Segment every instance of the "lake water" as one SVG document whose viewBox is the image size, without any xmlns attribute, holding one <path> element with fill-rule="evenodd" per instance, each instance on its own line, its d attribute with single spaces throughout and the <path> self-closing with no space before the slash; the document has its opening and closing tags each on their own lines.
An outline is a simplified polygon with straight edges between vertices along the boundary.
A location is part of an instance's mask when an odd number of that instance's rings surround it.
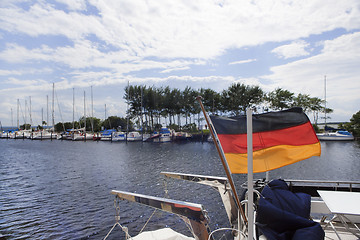
<svg viewBox="0 0 360 240">
<path fill-rule="evenodd" d="M 203 204 L 208 211 L 211 220 L 210 225 L 212 229 L 219 227 L 229 227 L 220 197 L 217 192 L 205 186 L 179 180 L 166 180 L 158 173 L 165 171 L 210 175 L 225 176 L 214 144 L 205 142 L 170 143 L 160 144 L 136 142 L 127 143 L 101 142 L 41 141 L 0 139 L 0 234 L 9 239 L 103 239 L 115 222 L 114 196 L 109 193 L 114 189 L 164 197 L 165 187 L 169 192 L 170 198 Z M 322 155 L 270 172 L 270 178 L 334 180 L 360 180 L 360 146 L 358 142 L 322 142 Z M 152 209 L 133 203 L 120 201 L 120 224 L 129 227 L 129 234 L 135 236 L 152 213 Z M 146 230 L 167 226 L 190 235 L 185 226 L 179 218 L 166 213 L 156 212 Z M 124 239 L 124 234 L 117 226 L 107 239 Z M 246 180 L 246 175 L 233 175 L 237 189 Z M 264 174 L 256 174 L 255 177 L 264 177 Z"/>
</svg>

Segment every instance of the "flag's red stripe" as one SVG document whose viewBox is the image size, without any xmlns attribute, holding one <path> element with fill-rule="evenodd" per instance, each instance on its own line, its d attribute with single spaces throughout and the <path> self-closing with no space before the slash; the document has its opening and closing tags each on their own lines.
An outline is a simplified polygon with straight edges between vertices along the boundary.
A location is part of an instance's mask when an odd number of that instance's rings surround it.
<svg viewBox="0 0 360 240">
<path fill-rule="evenodd" d="M 296 146 L 313 144 L 319 141 L 314 131 L 310 122 L 293 127 L 288 128 L 279 130 L 263 132 L 255 133 L 253 135 L 253 151 L 257 151 L 266 148 L 279 145 L 291 145 Z M 225 153 L 247 153 L 247 134 L 219 134 L 218 137 L 221 143 L 223 149 Z"/>
</svg>

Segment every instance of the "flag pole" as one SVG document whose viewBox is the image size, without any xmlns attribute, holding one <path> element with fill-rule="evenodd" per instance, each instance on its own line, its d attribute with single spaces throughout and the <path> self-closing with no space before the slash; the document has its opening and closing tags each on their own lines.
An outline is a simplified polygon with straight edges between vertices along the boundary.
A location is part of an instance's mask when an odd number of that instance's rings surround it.
<svg viewBox="0 0 360 240">
<path fill-rule="evenodd" d="M 215 145 L 220 157 L 223 166 L 225 171 L 231 188 L 234 195 L 235 200 L 242 217 L 244 220 L 245 224 L 247 224 L 247 219 L 245 214 L 241 206 L 241 204 L 238 196 L 236 190 L 230 171 L 229 167 L 225 159 L 225 156 L 222 148 L 220 144 L 211 121 L 208 116 L 203 105 L 201 100 L 201 96 L 198 96 L 197 99 L 203 112 L 206 121 L 209 127 L 210 132 L 214 141 Z"/>
<path fill-rule="evenodd" d="M 252 240 L 254 235 L 253 228 L 254 219 L 254 215 L 253 202 L 254 204 L 253 194 L 254 190 L 253 189 L 253 137 L 252 116 L 252 110 L 249 108 L 246 113 L 247 114 L 246 119 L 247 117 L 247 156 L 248 160 L 247 167 L 248 174 L 247 178 L 248 192 L 248 239 Z"/>
</svg>

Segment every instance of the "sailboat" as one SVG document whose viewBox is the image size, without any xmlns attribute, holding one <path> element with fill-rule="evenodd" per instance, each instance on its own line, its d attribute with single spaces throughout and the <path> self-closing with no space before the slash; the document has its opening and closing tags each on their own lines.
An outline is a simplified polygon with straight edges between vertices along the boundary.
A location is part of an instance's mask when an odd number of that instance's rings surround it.
<svg viewBox="0 0 360 240">
<path fill-rule="evenodd" d="M 192 239 L 201 240 L 215 239 L 215 233 L 229 231 L 234 240 L 243 239 L 279 239 L 275 237 L 268 238 L 268 224 L 262 224 L 259 217 L 264 211 L 264 206 L 259 203 L 272 197 L 265 197 L 264 190 L 272 186 L 273 182 L 267 179 L 253 180 L 253 172 L 262 172 L 289 164 L 288 160 L 294 157 L 293 161 L 301 161 L 313 156 L 320 156 L 320 144 L 307 116 L 300 109 L 270 113 L 261 119 L 277 119 L 270 127 L 279 138 L 282 130 L 272 128 L 276 125 L 281 125 L 287 134 L 293 132 L 295 137 L 275 139 L 271 136 L 266 138 L 268 131 L 263 131 L 260 138 L 265 147 L 259 149 L 257 142 L 260 136 L 258 131 L 259 127 L 266 130 L 269 124 L 258 125 L 262 120 L 257 121 L 261 116 L 252 117 L 252 110 L 248 110 L 246 118 L 230 119 L 227 123 L 220 119 L 213 118 L 210 122 L 200 101 L 206 119 L 212 135 L 227 177 L 210 176 L 190 174 L 167 172 L 161 172 L 165 177 L 184 180 L 205 185 L 217 190 L 221 197 L 229 221 L 230 227 L 221 228 L 211 231 L 208 225 L 209 217 L 203 205 L 194 203 L 116 190 L 112 190 L 111 194 L 115 195 L 115 206 L 117 210 L 116 221 L 110 231 L 104 239 L 106 239 L 116 226 L 120 226 L 126 233 L 126 238 L 130 237 L 129 232 L 119 222 L 120 217 L 117 205 L 120 199 L 149 206 L 153 208 L 180 216 L 190 229 L 193 237 L 187 237 L 168 228 L 164 228 L 152 231 L 143 232 L 131 239 L 175 239 L 188 240 Z M 302 223 L 293 224 L 291 229 L 281 232 L 284 236 L 283 240 L 287 236 L 292 236 L 296 233 L 299 239 L 320 239 L 324 239 L 324 229 L 329 225 L 332 229 L 328 229 L 325 235 L 333 237 L 337 235 L 340 238 L 344 232 L 340 230 L 336 230 L 332 219 L 325 224 L 324 220 L 330 212 L 324 200 L 319 198 L 317 191 L 325 189 L 330 190 L 337 189 L 326 184 L 333 183 L 344 191 L 360 191 L 360 182 L 320 181 L 277 180 L 276 183 L 286 184 L 287 188 L 286 193 L 293 197 L 289 198 L 290 202 L 285 203 L 279 213 L 270 217 L 279 217 L 277 220 L 289 215 L 284 209 L 288 204 L 293 204 L 294 200 L 299 201 L 294 209 L 305 208 L 307 213 L 298 213 L 291 212 L 297 220 L 290 220 L 294 223 L 298 220 Z M 247 189 L 248 194 L 239 199 L 231 174 L 244 171 L 248 174 L 247 183 L 241 186 Z M 298 194 L 296 188 L 313 192 L 310 203 L 310 195 Z M 312 213 L 320 214 L 319 222 L 310 219 L 310 204 Z M 296 116 L 296 122 L 280 122 L 287 116 Z M 241 145 L 246 149 L 236 148 L 239 153 L 234 162 L 234 148 L 245 142 L 249 144 Z M 233 138 L 236 134 L 242 140 L 236 144 L 225 139 Z M 259 161 L 266 161 L 273 158 L 277 161 L 268 162 L 263 170 Z M 358 236 L 349 225 L 344 224 L 351 234 Z M 278 222 L 277 229 L 282 228 L 288 222 Z M 235 124 L 242 127 L 234 129 L 233 125 L 235 121 L 241 125 Z M 291 145 L 277 145 L 279 142 L 286 142 Z M 240 163 L 247 163 L 238 165 L 238 157 L 243 158 Z M 294 149 L 302 154 L 292 154 Z M 258 154 L 264 154 L 267 156 L 258 158 Z M 305 228 L 299 227 L 305 224 L 311 224 Z M 304 141 L 299 146 L 296 141 Z M 309 186 L 308 183 L 315 183 L 315 186 Z M 275 151 L 270 149 L 283 149 L 280 151 Z M 242 131 L 246 132 L 240 134 L 236 131 Z M 301 138 L 295 134 L 302 134 Z M 294 146 L 290 143 L 295 140 Z M 304 232 L 306 236 L 300 237 Z M 229 129 L 234 135 L 229 134 Z M 342 187 L 343 183 L 348 187 Z M 284 154 L 287 151 L 290 155 Z"/>
<path fill-rule="evenodd" d="M 86 131 L 86 105 L 85 90 L 84 93 L 84 127 L 79 129 L 73 133 L 73 141 L 82 141 L 93 140 L 94 136 L 94 134 L 88 134 Z"/>
<path fill-rule="evenodd" d="M 349 132 L 344 129 L 340 129 L 330 130 L 329 129 L 327 126 L 327 121 L 326 123 L 327 118 L 326 103 L 326 75 L 324 78 L 324 87 L 325 97 L 324 95 L 325 101 L 325 123 L 324 132 L 322 133 L 317 133 L 317 136 L 319 140 L 324 141 L 352 141 L 354 140 L 354 136 Z"/>
</svg>

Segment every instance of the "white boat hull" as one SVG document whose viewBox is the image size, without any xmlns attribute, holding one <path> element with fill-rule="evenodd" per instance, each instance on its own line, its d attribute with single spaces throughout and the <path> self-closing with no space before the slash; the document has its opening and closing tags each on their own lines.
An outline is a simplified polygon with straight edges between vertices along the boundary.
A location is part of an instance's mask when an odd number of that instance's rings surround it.
<svg viewBox="0 0 360 240">
<path fill-rule="evenodd" d="M 342 134 L 338 132 L 333 132 L 335 133 L 321 133 L 317 134 L 318 139 L 322 141 L 352 141 L 354 140 L 354 136 L 350 134 Z"/>
</svg>

